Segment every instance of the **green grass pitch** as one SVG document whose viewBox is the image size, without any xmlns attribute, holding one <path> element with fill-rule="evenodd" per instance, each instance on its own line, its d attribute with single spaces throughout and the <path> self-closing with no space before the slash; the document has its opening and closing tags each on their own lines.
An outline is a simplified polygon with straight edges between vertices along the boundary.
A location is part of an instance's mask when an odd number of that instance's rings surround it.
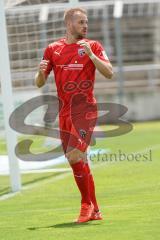
<svg viewBox="0 0 160 240">
<path fill-rule="evenodd" d="M 122 161 L 101 161 L 92 161 L 92 170 L 95 177 L 97 196 L 104 219 L 103 221 L 98 221 L 90 222 L 79 225 L 74 224 L 73 221 L 77 216 L 79 212 L 80 200 L 80 196 L 75 184 L 71 173 L 55 175 L 51 173 L 36 175 L 27 175 L 22 178 L 24 186 L 28 186 L 28 189 L 24 189 L 20 194 L 6 200 L 0 201 L 0 240 L 26 240 L 30 239 L 35 240 L 91 240 L 155 240 L 159 239 L 160 233 L 159 222 L 160 224 L 160 122 L 150 122 L 146 123 L 135 123 L 132 132 L 119 137 L 97 140 L 96 148 L 105 148 L 110 149 L 111 153 L 117 153 L 119 149 L 126 154 L 148 154 L 151 150 L 151 159 L 138 161 L 131 161 L 126 160 Z M 4 194 L 8 186 L 8 178 L 0 176 L 0 195 Z M 5 152 L 4 143 L 1 141 L 0 149 Z"/>
</svg>

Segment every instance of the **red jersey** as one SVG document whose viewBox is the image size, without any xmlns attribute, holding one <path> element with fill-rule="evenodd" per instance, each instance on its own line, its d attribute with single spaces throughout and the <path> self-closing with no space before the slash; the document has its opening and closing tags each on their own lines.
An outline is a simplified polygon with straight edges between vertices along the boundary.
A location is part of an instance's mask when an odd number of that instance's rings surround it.
<svg viewBox="0 0 160 240">
<path fill-rule="evenodd" d="M 66 44 L 66 38 L 63 38 L 53 43 L 49 44 L 44 53 L 44 59 L 49 61 L 48 67 L 46 71 L 47 76 L 53 69 L 57 90 L 58 98 L 62 101 L 62 105 L 60 107 L 60 115 L 64 116 L 69 114 L 71 109 L 71 102 L 73 98 L 76 94 L 83 93 L 87 98 L 88 102 L 96 103 L 93 92 L 95 77 L 95 72 L 96 68 L 92 61 L 89 57 L 85 52 L 83 47 L 76 43 L 70 44 Z M 82 39 L 89 43 L 92 50 L 95 55 L 102 60 L 106 62 L 109 62 L 104 49 L 100 43 L 96 41 L 87 39 Z M 78 106 L 80 103 L 80 101 L 76 103 L 77 107 L 76 111 L 78 111 Z"/>
</svg>

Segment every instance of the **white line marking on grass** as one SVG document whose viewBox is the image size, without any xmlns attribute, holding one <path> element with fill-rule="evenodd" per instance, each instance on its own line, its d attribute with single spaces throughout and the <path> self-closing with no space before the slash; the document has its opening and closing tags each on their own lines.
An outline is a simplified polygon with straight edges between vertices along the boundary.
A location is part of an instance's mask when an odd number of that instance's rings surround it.
<svg viewBox="0 0 160 240">
<path fill-rule="evenodd" d="M 103 166 L 104 165 L 109 166 L 107 165 L 122 163 L 126 162 L 130 162 L 131 163 L 136 161 L 128 161 L 126 160 L 120 161 L 119 157 L 117 160 L 113 161 L 105 161 L 101 162 L 101 163 L 97 161 L 96 164 L 92 165 L 92 161 L 91 164 L 92 168 L 98 168 Z M 131 154 L 133 155 L 145 153 L 149 150 L 155 150 L 160 149 L 160 144 L 156 144 L 156 145 L 149 146 L 146 148 L 142 149 L 138 151 L 132 152 L 127 152 L 127 154 Z M 147 161 L 139 161 L 144 163 L 146 162 L 150 162 L 149 160 Z M 116 152 L 112 152 L 112 151 L 108 154 L 113 154 Z"/>
<path fill-rule="evenodd" d="M 27 186 L 22 187 L 22 191 L 27 189 L 31 189 L 37 187 L 41 187 L 43 185 L 50 183 L 52 183 L 65 178 L 71 175 L 71 172 L 68 172 L 57 176 L 53 176 L 53 178 L 45 180 L 42 180 L 40 184 L 40 182 L 30 184 Z"/>
<path fill-rule="evenodd" d="M 8 193 L 1 196 L 0 197 L 0 201 L 5 200 L 9 198 L 13 197 L 21 192 L 15 192 L 13 193 Z"/>
<path fill-rule="evenodd" d="M 31 189 L 37 187 L 41 187 L 43 185 L 50 183 L 55 182 L 59 180 L 63 179 L 71 175 L 71 172 L 67 172 L 67 173 L 62 174 L 54 177 L 48 180 L 44 180 L 40 181 L 40 184 L 39 182 L 35 183 L 32 183 L 27 186 L 23 186 L 22 189 L 22 191 L 13 193 L 9 193 L 5 194 L 2 196 L 0 196 L 0 201 L 2 201 L 13 197 L 21 193 L 22 193 L 23 190 Z"/>
<path fill-rule="evenodd" d="M 22 187 L 22 191 L 24 190 L 31 189 L 35 187 L 41 186 L 45 184 L 57 181 L 65 178 L 71 175 L 71 172 L 67 173 L 57 176 L 54 177 L 54 180 L 53 178 L 48 180 L 44 180 L 39 183 L 40 182 L 36 183 L 32 183 L 27 186 Z M 160 144 L 155 144 L 157 145 L 148 146 L 148 148 L 145 148 L 141 150 L 134 152 L 131 153 L 133 154 L 142 153 L 148 151 L 148 149 L 152 150 L 154 149 L 158 149 L 160 148 Z M 18 194 L 22 192 L 17 192 L 15 193 L 9 193 L 4 195 L 0 197 L 0 201 L 5 200 L 9 198 L 13 197 Z M 104 163 L 98 163 L 94 165 L 92 165 L 92 167 L 93 169 L 101 167 L 104 165 L 106 165 L 106 162 L 102 162 Z M 111 164 L 121 162 L 119 161 L 114 161 L 116 162 L 112 161 L 114 162 L 109 162 Z M 108 161 L 107 164 L 108 165 Z"/>
</svg>

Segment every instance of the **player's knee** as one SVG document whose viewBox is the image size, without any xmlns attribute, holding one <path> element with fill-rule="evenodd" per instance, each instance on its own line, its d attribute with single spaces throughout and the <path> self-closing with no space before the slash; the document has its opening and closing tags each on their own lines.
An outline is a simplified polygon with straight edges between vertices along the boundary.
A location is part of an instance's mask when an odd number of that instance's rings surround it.
<svg viewBox="0 0 160 240">
<path fill-rule="evenodd" d="M 74 149 L 74 150 L 67 153 L 66 156 L 70 164 L 74 164 L 81 160 L 82 158 L 83 160 L 82 154 L 78 149 Z"/>
<path fill-rule="evenodd" d="M 75 159 L 69 158 L 71 159 L 68 159 L 70 165 L 72 165 L 80 161 L 80 159 Z"/>
<path fill-rule="evenodd" d="M 69 162 L 71 165 L 76 163 L 81 160 L 80 159 L 79 157 L 74 155 L 75 154 L 69 153 L 67 154 L 67 158 Z"/>
</svg>

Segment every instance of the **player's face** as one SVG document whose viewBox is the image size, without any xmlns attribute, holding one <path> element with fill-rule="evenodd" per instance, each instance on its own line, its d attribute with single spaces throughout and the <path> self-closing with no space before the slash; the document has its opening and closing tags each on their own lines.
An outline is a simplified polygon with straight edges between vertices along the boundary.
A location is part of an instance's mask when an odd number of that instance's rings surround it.
<svg viewBox="0 0 160 240">
<path fill-rule="evenodd" d="M 88 28 L 88 20 L 86 15 L 80 12 L 76 12 L 78 13 L 75 13 L 69 26 L 70 32 L 75 38 L 76 39 L 81 39 L 85 37 L 86 37 L 87 32 Z"/>
</svg>

